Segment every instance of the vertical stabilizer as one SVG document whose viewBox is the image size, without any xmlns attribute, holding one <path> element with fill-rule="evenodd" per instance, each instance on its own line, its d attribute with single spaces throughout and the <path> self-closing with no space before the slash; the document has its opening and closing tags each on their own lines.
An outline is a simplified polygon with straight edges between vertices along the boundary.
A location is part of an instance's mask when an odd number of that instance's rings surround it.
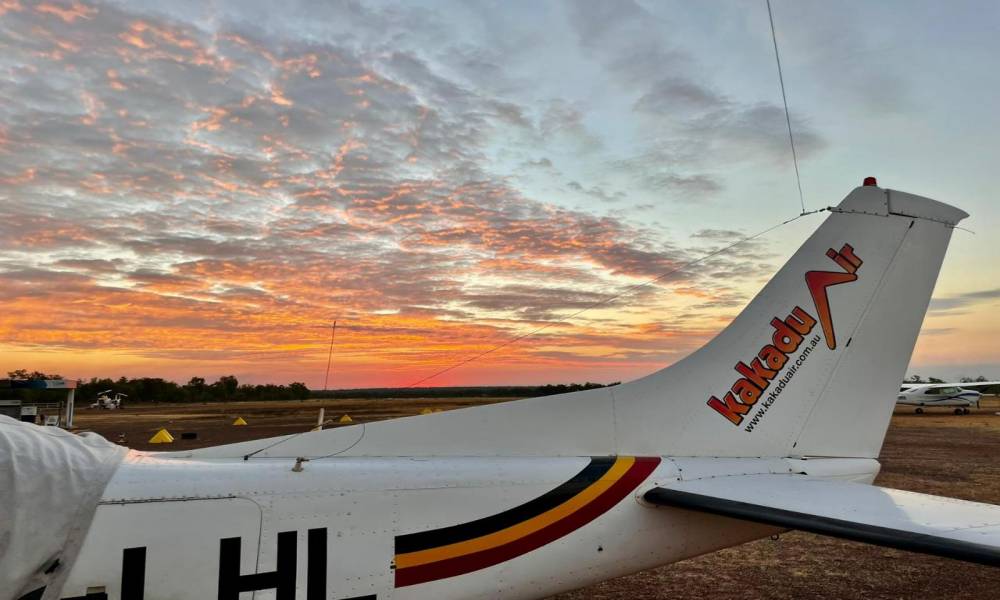
<svg viewBox="0 0 1000 600">
<path fill-rule="evenodd" d="M 663 448 L 656 431 L 671 433 L 666 445 L 671 452 L 696 455 L 761 456 L 794 455 L 874 457 L 878 454 L 897 393 L 923 320 L 954 225 L 967 214 L 934 200 L 873 186 L 855 188 L 735 320 L 709 344 L 677 364 L 616 391 L 617 437 L 620 445 L 638 453 Z"/>
</svg>

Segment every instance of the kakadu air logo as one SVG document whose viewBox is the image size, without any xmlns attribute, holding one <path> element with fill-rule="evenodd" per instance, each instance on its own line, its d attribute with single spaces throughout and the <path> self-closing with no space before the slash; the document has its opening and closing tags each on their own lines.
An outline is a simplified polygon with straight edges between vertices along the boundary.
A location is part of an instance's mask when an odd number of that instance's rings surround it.
<svg viewBox="0 0 1000 600">
<path fill-rule="evenodd" d="M 807 338 L 819 321 L 828 349 L 836 350 L 837 344 L 827 293 L 828 287 L 855 281 L 858 277 L 857 272 L 863 261 L 855 255 L 853 247 L 845 243 L 839 252 L 831 248 L 826 253 L 843 271 L 810 271 L 805 274 L 805 282 L 814 303 L 816 317 L 797 305 L 785 318 L 774 317 L 769 324 L 773 330 L 770 343 L 763 346 L 749 362 L 739 361 L 734 368 L 740 376 L 721 400 L 714 395 L 708 400 L 707 405 L 738 427 L 749 411 L 763 398 L 762 405 L 746 431 L 753 431 L 752 427 L 771 405 L 818 343 L 819 335 Z M 806 346 L 789 366 L 790 356 L 799 351 L 802 345 Z M 773 390 L 765 396 L 775 379 L 779 379 Z"/>
</svg>

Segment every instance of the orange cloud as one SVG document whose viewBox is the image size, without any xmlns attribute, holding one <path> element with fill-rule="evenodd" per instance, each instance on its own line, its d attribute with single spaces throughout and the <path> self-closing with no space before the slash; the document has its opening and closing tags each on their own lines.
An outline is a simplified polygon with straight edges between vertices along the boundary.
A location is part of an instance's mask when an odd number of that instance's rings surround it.
<svg viewBox="0 0 1000 600">
<path fill-rule="evenodd" d="M 114 69 L 107 69 L 106 74 L 109 81 L 109 84 L 113 90 L 114 89 L 118 91 L 123 91 L 128 88 L 120 81 L 117 71 Z"/>
<path fill-rule="evenodd" d="M 617 219 L 561 208 L 523 192 L 493 169 L 490 144 L 511 127 L 493 99 L 477 96 L 408 59 L 390 68 L 350 49 L 321 43 L 279 43 L 244 32 L 202 30 L 195 25 L 105 4 L 100 15 L 80 4 L 24 12 L 9 3 L 0 5 L 43 43 L 10 50 L 22 73 L 45 73 L 4 109 L 14 117 L 0 124 L 0 194 L 31 200 L 14 205 L 0 223 L 0 362 L 81 376 L 133 374 L 185 377 L 236 372 L 242 379 L 315 382 L 325 366 L 328 339 L 323 324 L 339 319 L 334 386 L 406 385 L 520 334 L 545 326 L 544 332 L 430 383 L 511 383 L 577 379 L 614 380 L 675 360 L 719 326 L 718 316 L 741 297 L 720 285 L 692 293 L 709 277 L 681 274 L 667 300 L 654 285 L 624 302 L 611 301 L 622 288 L 681 264 L 689 255 L 648 231 Z M 593 304 L 594 310 L 568 324 L 559 320 Z M 684 324 L 671 328 L 659 324 L 674 318 Z M 722 300 L 727 308 L 701 306 Z"/>
<path fill-rule="evenodd" d="M 26 169 L 17 175 L 5 178 L 0 178 L 0 184 L 11 185 L 20 185 L 34 181 L 36 174 L 36 169 L 32 167 Z"/>
<path fill-rule="evenodd" d="M 20 12 L 24 10 L 23 6 L 20 4 L 19 0 L 0 0 L 0 17 L 8 12 Z"/>
<path fill-rule="evenodd" d="M 293 106 L 293 102 L 289 99 L 285 97 L 283 91 L 279 87 L 272 85 L 270 88 L 270 98 L 272 102 L 278 105 L 283 106 Z"/>
<path fill-rule="evenodd" d="M 73 23 L 77 18 L 90 19 L 99 12 L 97 9 L 74 0 L 69 8 L 46 2 L 39 4 L 34 9 L 39 13 L 52 15 L 59 18 L 67 23 Z M 5 9 L 10 7 L 5 4 Z M 18 5 L 17 9 L 21 8 Z"/>
</svg>

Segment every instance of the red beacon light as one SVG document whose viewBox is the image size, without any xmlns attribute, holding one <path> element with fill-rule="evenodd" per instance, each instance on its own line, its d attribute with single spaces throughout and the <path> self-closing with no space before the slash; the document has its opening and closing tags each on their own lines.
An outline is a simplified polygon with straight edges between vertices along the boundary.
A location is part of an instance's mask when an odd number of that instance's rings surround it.
<svg viewBox="0 0 1000 600">
<path fill-rule="evenodd" d="M 863 186 L 873 186 L 877 187 L 877 181 L 875 177 L 869 176 L 870 177 L 865 177 L 863 181 Z"/>
</svg>

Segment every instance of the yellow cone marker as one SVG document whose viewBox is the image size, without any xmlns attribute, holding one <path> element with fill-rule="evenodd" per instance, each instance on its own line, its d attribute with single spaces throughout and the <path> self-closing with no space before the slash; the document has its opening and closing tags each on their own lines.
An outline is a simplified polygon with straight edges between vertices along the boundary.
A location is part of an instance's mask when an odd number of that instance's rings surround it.
<svg viewBox="0 0 1000 600">
<path fill-rule="evenodd" d="M 149 443 L 153 444 L 166 443 L 170 443 L 174 442 L 174 438 L 165 428 L 161 428 L 151 439 L 150 437 Z"/>
<path fill-rule="evenodd" d="M 234 426 L 244 426 L 248 425 L 246 421 L 241 417 L 237 417 L 232 424 Z"/>
<path fill-rule="evenodd" d="M 352 418 L 349 415 L 345 414 L 339 420 L 340 423 L 352 423 L 354 422 Z"/>
<path fill-rule="evenodd" d="M 420 412 L 421 415 L 424 415 L 433 413 L 433 410 L 429 408 L 423 408 Z"/>
</svg>

